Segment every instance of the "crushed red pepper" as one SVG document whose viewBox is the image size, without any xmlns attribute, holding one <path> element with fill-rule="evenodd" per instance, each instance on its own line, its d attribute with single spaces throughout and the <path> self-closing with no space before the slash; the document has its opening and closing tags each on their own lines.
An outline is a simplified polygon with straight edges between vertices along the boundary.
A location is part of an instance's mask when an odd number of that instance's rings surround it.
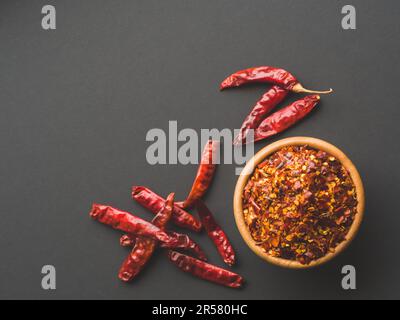
<svg viewBox="0 0 400 320">
<path fill-rule="evenodd" d="M 306 146 L 286 146 L 274 153 L 270 156 L 255 169 L 244 190 L 243 197 L 243 211 L 245 222 L 249 229 L 252 237 L 263 250 L 271 256 L 300 262 L 305 265 L 324 256 L 330 252 L 334 252 L 335 247 L 344 241 L 357 213 L 357 199 L 355 186 L 348 172 L 338 159 L 323 151 Z"/>
</svg>

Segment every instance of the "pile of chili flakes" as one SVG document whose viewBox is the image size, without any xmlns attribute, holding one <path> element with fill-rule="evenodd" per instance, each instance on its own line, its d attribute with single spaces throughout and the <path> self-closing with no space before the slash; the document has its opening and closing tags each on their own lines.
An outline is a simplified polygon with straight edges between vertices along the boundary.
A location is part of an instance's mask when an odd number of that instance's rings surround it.
<svg viewBox="0 0 400 320">
<path fill-rule="evenodd" d="M 335 247 L 344 240 L 354 220 L 357 210 L 357 198 L 354 184 L 348 172 L 336 158 L 323 151 L 317 150 L 307 146 L 287 146 L 274 153 L 256 168 L 244 189 L 243 198 L 243 211 L 245 220 L 253 238 L 262 249 L 271 256 L 297 261 L 305 265 L 324 256 L 329 252 L 333 252 Z"/>
</svg>

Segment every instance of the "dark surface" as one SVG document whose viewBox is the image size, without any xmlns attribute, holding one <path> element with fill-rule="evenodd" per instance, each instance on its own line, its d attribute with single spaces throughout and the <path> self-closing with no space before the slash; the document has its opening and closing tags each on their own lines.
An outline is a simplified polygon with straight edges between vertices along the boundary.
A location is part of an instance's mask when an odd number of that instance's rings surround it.
<svg viewBox="0 0 400 320">
<path fill-rule="evenodd" d="M 57 31 L 48 32 L 41 29 L 41 7 L 49 1 L 1 0 L 0 5 L 0 145 L 1 149 L 0 298 L 70 298 L 170 299 L 360 298 L 400 298 L 399 216 L 398 207 L 400 153 L 398 140 L 400 129 L 398 44 L 400 1 L 354 0 L 350 2 L 357 7 L 358 24 L 356 32 L 341 29 L 341 9 L 348 1 L 293 0 L 289 1 L 157 1 L 87 0 L 51 1 L 57 8 Z M 179 198 L 183 198 L 191 184 L 197 166 L 151 166 L 147 164 L 145 134 L 152 128 L 167 128 L 169 120 L 177 120 L 179 128 L 237 128 L 251 106 L 265 90 L 265 86 L 254 86 L 219 93 L 218 83 L 231 72 L 242 68 L 266 64 L 280 66 L 292 71 L 310 88 L 335 88 L 335 94 L 324 98 L 320 108 L 302 123 L 270 141 L 290 136 L 303 135 L 324 139 L 338 146 L 354 161 L 364 179 L 367 201 L 366 216 L 359 235 L 345 252 L 325 266 L 307 271 L 286 270 L 267 264 L 251 252 L 241 238 L 234 222 L 231 203 L 236 178 L 233 165 L 221 165 L 206 201 L 231 239 L 238 253 L 238 265 L 233 268 L 247 279 L 247 286 L 240 291 L 224 288 L 188 276 L 169 263 L 159 251 L 146 270 L 134 283 L 127 285 L 117 280 L 117 272 L 128 251 L 119 247 L 119 233 L 90 220 L 88 214 L 92 202 L 108 203 L 150 219 L 151 215 L 130 200 L 131 184 L 145 184 L 164 195 L 174 190 Z M 357 268 L 357 290 L 350 292 L 341 289 L 341 266 L 352 263 Z M 57 271 L 57 291 L 41 290 L 41 266 L 53 264 Z M 212 262 L 223 265 L 211 243 L 204 234 L 195 237 L 208 252 Z M 269 142 L 257 143 L 257 151 Z"/>
</svg>

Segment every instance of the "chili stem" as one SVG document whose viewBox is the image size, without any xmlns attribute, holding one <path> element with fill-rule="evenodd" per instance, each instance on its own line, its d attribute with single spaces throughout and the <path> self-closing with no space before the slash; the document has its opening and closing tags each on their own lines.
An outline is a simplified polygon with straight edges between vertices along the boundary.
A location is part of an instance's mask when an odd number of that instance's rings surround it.
<svg viewBox="0 0 400 320">
<path fill-rule="evenodd" d="M 292 91 L 296 93 L 302 93 L 319 94 L 329 94 L 333 93 L 333 89 L 331 88 L 328 90 L 322 91 L 314 90 L 310 90 L 305 88 L 299 83 L 297 83 L 297 84 L 293 86 Z"/>
</svg>

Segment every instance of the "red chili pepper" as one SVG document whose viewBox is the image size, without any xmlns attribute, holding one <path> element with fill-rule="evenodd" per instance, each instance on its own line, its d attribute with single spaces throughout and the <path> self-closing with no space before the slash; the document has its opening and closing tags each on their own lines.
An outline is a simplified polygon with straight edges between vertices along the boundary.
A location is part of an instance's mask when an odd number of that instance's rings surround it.
<svg viewBox="0 0 400 320">
<path fill-rule="evenodd" d="M 162 241 L 166 242 L 170 242 L 173 240 L 163 231 L 149 222 L 142 219 L 131 214 L 127 212 L 121 211 L 110 206 L 97 204 L 93 204 L 92 211 L 91 209 L 90 215 L 92 218 L 102 223 L 110 226 L 116 229 L 133 234 L 138 235 L 149 237 L 153 239 Z"/>
<path fill-rule="evenodd" d="M 287 95 L 288 91 L 280 87 L 275 85 L 270 90 L 265 93 L 259 101 L 258 101 L 253 109 L 244 121 L 241 127 L 240 132 L 235 139 L 233 143 L 236 145 L 241 144 L 246 142 L 246 137 L 251 129 L 256 129 L 260 124 L 267 114 L 276 106 L 281 102 L 282 102 Z"/>
<path fill-rule="evenodd" d="M 124 261 L 119 271 L 118 275 L 119 279 L 125 282 L 129 282 L 138 275 L 148 261 L 152 255 L 156 246 L 156 241 L 152 239 L 146 238 L 138 238 L 134 247 L 127 257 Z"/>
<path fill-rule="evenodd" d="M 126 282 L 131 280 L 140 272 L 152 255 L 157 244 L 155 240 L 143 237 L 136 237 L 132 235 L 123 235 L 124 239 L 121 238 L 120 243 L 127 245 L 131 243 L 135 243 L 134 247 L 123 263 L 121 267 L 118 275 L 121 280 Z M 159 213 L 154 218 L 152 222 L 156 227 L 163 229 L 171 217 L 174 203 L 174 193 L 171 193 L 167 198 L 165 203 Z"/>
<path fill-rule="evenodd" d="M 183 236 L 174 232 L 172 232 L 168 231 L 167 234 L 177 238 L 182 238 L 182 245 L 181 246 L 186 250 L 188 250 L 192 252 L 197 258 L 201 260 L 206 261 L 208 260 L 207 257 L 204 252 L 198 244 L 188 237 L 188 240 L 187 240 L 181 237 Z M 160 246 L 164 248 L 174 248 L 169 245 L 161 242 Z"/>
<path fill-rule="evenodd" d="M 209 237 L 214 243 L 220 255 L 225 263 L 231 266 L 235 263 L 235 254 L 232 246 L 227 236 L 220 226 L 218 225 L 209 209 L 207 207 L 201 200 L 196 201 L 196 206 L 199 216 L 204 227 Z"/>
<path fill-rule="evenodd" d="M 132 198 L 144 207 L 151 211 L 153 214 L 157 214 L 161 209 L 165 200 L 161 197 L 149 189 L 145 187 L 141 186 L 133 186 L 132 189 Z M 201 222 L 194 217 L 190 214 L 175 204 L 172 217 L 172 220 L 179 226 L 190 229 L 197 232 L 201 230 Z"/>
<path fill-rule="evenodd" d="M 190 251 L 194 253 L 198 259 L 205 261 L 207 261 L 208 260 L 204 252 L 198 244 L 191 239 L 189 237 L 189 243 L 184 245 L 185 249 Z M 134 236 L 126 235 L 122 235 L 120 239 L 120 245 L 124 247 L 130 247 L 134 246 L 137 240 L 136 240 Z M 179 234 L 175 233 L 176 232 L 167 231 L 167 234 L 171 234 L 174 238 L 175 237 L 179 238 Z M 169 248 L 171 247 L 162 243 L 159 245 L 164 248 Z M 188 241 L 185 239 L 181 241 Z"/>
<path fill-rule="evenodd" d="M 243 282 L 243 278 L 239 275 L 230 271 L 221 268 L 191 257 L 180 253 L 175 251 L 170 250 L 168 253 L 168 256 L 171 262 L 177 266 L 182 270 L 200 278 L 210 281 L 233 288 L 238 288 L 242 286 Z"/>
<path fill-rule="evenodd" d="M 121 236 L 120 241 L 120 245 L 123 247 L 131 247 L 135 245 L 136 240 L 137 239 L 132 236 L 130 236 L 126 234 L 125 234 Z"/>
<path fill-rule="evenodd" d="M 205 253 L 202 250 L 200 246 L 191 239 L 188 235 L 170 231 L 166 231 L 167 235 L 173 240 L 169 241 L 161 242 L 160 245 L 163 248 L 173 249 L 178 248 L 191 251 L 192 252 L 200 259 L 205 260 L 207 260 Z"/>
<path fill-rule="evenodd" d="M 288 106 L 274 113 L 270 116 L 265 119 L 255 131 L 254 137 L 254 141 L 258 141 L 267 138 L 283 131 L 293 125 L 304 117 L 313 110 L 320 100 L 320 96 L 316 95 L 311 95 L 299 100 Z"/>
<path fill-rule="evenodd" d="M 256 82 L 269 83 L 281 86 L 284 89 L 298 93 L 303 93 L 326 94 L 333 92 L 333 90 L 331 89 L 327 91 L 317 91 L 305 89 L 293 75 L 287 71 L 283 69 L 267 66 L 263 66 L 246 69 L 239 71 L 231 75 L 222 82 L 219 89 L 223 90 L 227 88 L 236 87 L 249 83 Z"/>
<path fill-rule="evenodd" d="M 180 248 L 186 249 L 190 244 L 190 240 L 188 236 L 179 234 L 179 236 L 168 234 L 153 224 L 140 218 L 130 214 L 130 213 L 122 211 L 106 205 L 94 204 L 90 213 L 90 216 L 94 219 L 115 229 L 134 235 L 148 237 L 152 239 L 160 241 L 169 247 Z"/>
<path fill-rule="evenodd" d="M 187 208 L 191 207 L 196 200 L 201 198 L 205 193 L 209 187 L 213 178 L 215 171 L 216 167 L 215 160 L 216 152 L 219 145 L 218 141 L 209 140 L 205 147 L 203 152 L 201 161 L 198 169 L 197 174 L 189 194 L 185 201 L 181 204 L 182 208 Z"/>
</svg>

